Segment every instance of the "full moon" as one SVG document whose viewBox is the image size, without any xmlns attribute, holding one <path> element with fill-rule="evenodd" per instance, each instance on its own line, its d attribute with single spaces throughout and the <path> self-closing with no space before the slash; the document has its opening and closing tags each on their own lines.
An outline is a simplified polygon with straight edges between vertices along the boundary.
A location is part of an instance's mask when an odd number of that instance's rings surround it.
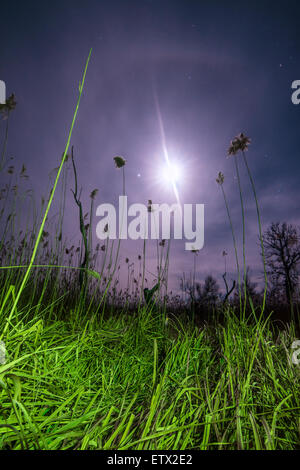
<svg viewBox="0 0 300 470">
<path fill-rule="evenodd" d="M 178 165 L 172 163 L 168 163 L 163 170 L 163 178 L 164 182 L 171 184 L 173 184 L 179 182 L 181 175 L 181 170 Z"/>
</svg>

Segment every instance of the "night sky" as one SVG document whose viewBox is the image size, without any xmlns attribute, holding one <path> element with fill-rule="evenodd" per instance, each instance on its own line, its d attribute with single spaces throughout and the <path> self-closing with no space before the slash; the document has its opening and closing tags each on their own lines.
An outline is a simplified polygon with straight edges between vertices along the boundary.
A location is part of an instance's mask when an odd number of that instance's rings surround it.
<svg viewBox="0 0 300 470">
<path fill-rule="evenodd" d="M 273 221 L 300 224 L 299 183 L 299 139 L 300 107 L 291 103 L 292 82 L 300 78 L 300 1 L 249 1 L 177 0 L 99 1 L 92 0 L 24 1 L 1 2 L 0 78 L 6 82 L 7 94 L 15 93 L 18 104 L 11 118 L 8 150 L 19 165 L 25 164 L 30 178 L 28 185 L 34 188 L 37 198 L 47 190 L 49 172 L 58 165 L 63 152 L 77 96 L 78 85 L 89 49 L 94 48 L 72 141 L 74 147 L 84 202 L 88 211 L 90 191 L 100 188 L 95 204 L 115 203 L 122 190 L 122 174 L 114 168 L 113 157 L 119 154 L 126 159 L 126 183 L 129 203 L 175 202 L 172 187 L 159 179 L 165 161 L 153 93 L 158 97 L 170 158 L 184 170 L 178 185 L 182 203 L 205 204 L 205 246 L 197 258 L 197 280 L 203 280 L 208 273 L 216 276 L 221 284 L 224 267 L 223 250 L 227 250 L 229 278 L 235 276 L 235 264 L 231 234 L 221 192 L 215 180 L 219 171 L 225 174 L 225 187 L 240 245 L 241 237 L 241 216 L 238 190 L 233 161 L 226 156 L 230 141 L 242 131 L 253 140 L 247 155 L 255 181 L 261 209 L 264 229 Z M 262 280 L 262 268 L 259 253 L 256 211 L 250 185 L 241 160 L 240 164 L 247 215 L 247 263 L 251 269 L 253 280 Z M 183 241 L 175 241 L 172 246 L 170 281 L 174 289 L 179 288 L 179 279 L 184 271 L 187 275 L 193 270 L 193 254 L 185 251 Z M 70 239 L 79 239 L 76 207 L 69 190 L 66 224 Z M 126 242 L 122 254 L 122 263 L 127 256 L 133 262 L 141 252 L 142 243 Z M 153 272 L 155 251 L 149 248 L 148 269 Z M 4 126 L 0 122 L 2 139 Z"/>
</svg>

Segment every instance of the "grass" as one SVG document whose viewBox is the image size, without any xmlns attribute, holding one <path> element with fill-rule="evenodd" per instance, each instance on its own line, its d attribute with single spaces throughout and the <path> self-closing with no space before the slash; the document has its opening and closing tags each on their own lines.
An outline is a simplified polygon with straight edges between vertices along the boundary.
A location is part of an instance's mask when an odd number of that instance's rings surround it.
<svg viewBox="0 0 300 470">
<path fill-rule="evenodd" d="M 99 325 L 95 319 L 81 324 L 74 318 L 67 321 L 45 322 L 40 314 L 28 322 L 19 322 L 10 329 L 5 341 L 9 359 L 5 365 L 0 366 L 0 398 L 1 408 L 0 449 L 45 449 L 52 450 L 81 449 L 155 450 L 268 449 L 295 449 L 299 443 L 300 407 L 299 370 L 290 361 L 290 339 L 294 333 L 287 329 L 276 333 L 268 320 L 256 325 L 242 323 L 229 312 L 223 325 L 218 324 L 199 328 L 182 328 L 175 319 L 169 321 L 167 327 L 162 328 L 160 315 L 141 308 L 139 314 L 130 319 L 126 316 L 110 316 Z"/>
<path fill-rule="evenodd" d="M 260 307 L 257 312 L 252 304 L 250 314 L 228 302 L 211 314 L 210 322 L 198 325 L 184 317 L 184 311 L 171 314 L 161 290 L 154 301 L 144 305 L 141 294 L 145 285 L 146 242 L 143 248 L 143 259 L 139 256 L 139 277 L 135 284 L 130 261 L 126 260 L 128 267 L 128 287 L 125 292 L 116 291 L 120 248 L 118 242 L 115 257 L 113 244 L 108 239 L 101 249 L 92 250 L 91 236 L 89 232 L 89 250 L 95 252 L 84 270 L 87 280 L 80 290 L 77 271 L 82 267 L 83 246 L 68 248 L 62 237 L 63 218 L 67 183 L 66 172 L 67 153 L 87 70 L 88 60 L 79 89 L 79 97 L 65 151 L 55 178 L 54 185 L 47 202 L 43 201 L 41 215 L 37 216 L 35 207 L 32 227 L 27 223 L 25 233 L 18 232 L 15 214 L 18 206 L 17 190 L 13 191 L 13 209 L 6 207 L 13 187 L 12 179 L 0 198 L 5 206 L 0 212 L 0 219 L 7 216 L 0 246 L 0 338 L 6 345 L 6 359 L 0 366 L 0 449 L 85 450 L 212 450 L 252 449 L 287 450 L 299 448 L 300 408 L 299 367 L 292 363 L 290 346 L 297 337 L 295 320 L 287 323 L 279 330 Z M 166 289 L 170 250 L 170 244 L 157 244 L 158 278 L 163 284 L 160 289 Z M 48 215 L 61 174 L 63 183 L 58 224 L 48 220 Z M 53 241 L 46 230 L 51 225 L 57 228 Z M 7 154 L 7 132 L 6 128 L 3 155 Z M 227 203 L 226 204 L 234 241 L 235 237 Z M 123 191 L 125 195 L 125 175 L 123 167 Z M 96 269 L 99 255 L 101 268 Z M 235 244 L 237 270 L 239 265 Z M 80 219 L 81 227 L 84 221 L 82 213 Z"/>
</svg>

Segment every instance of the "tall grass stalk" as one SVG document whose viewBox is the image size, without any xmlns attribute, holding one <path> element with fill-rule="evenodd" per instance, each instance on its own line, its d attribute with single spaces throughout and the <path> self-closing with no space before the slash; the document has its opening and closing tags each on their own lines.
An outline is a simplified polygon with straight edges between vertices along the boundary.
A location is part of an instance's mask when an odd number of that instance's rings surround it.
<svg viewBox="0 0 300 470">
<path fill-rule="evenodd" d="M 27 269 L 20 287 L 16 295 L 11 311 L 4 329 L 3 334 L 4 335 L 13 316 L 15 312 L 20 298 L 28 280 L 37 252 L 39 245 L 43 232 L 48 215 L 51 207 L 55 192 L 66 157 L 70 144 L 71 138 L 77 115 L 80 103 L 84 85 L 87 71 L 92 51 L 91 49 L 85 66 L 83 75 L 82 80 L 79 85 L 79 94 L 70 129 L 65 150 L 56 176 L 53 188 L 51 191 L 50 197 L 46 208 L 42 222 L 40 226 L 33 250 L 29 265 Z"/>
</svg>

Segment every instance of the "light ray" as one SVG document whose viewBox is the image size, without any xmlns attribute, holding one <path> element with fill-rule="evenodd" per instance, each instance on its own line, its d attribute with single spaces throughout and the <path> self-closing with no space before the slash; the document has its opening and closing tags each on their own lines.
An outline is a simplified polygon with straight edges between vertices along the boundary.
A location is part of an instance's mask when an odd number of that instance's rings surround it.
<svg viewBox="0 0 300 470">
<path fill-rule="evenodd" d="M 159 103 L 157 94 L 155 89 L 153 85 L 153 93 L 156 109 L 157 115 L 160 131 L 163 151 L 167 166 L 168 169 L 170 173 L 170 175 L 174 175 L 174 170 L 170 161 L 169 155 L 167 147 L 164 127 Z M 181 208 L 181 204 L 178 189 L 176 183 L 176 178 L 175 178 L 171 176 L 170 178 L 173 189 L 177 202 L 180 206 Z"/>
</svg>

